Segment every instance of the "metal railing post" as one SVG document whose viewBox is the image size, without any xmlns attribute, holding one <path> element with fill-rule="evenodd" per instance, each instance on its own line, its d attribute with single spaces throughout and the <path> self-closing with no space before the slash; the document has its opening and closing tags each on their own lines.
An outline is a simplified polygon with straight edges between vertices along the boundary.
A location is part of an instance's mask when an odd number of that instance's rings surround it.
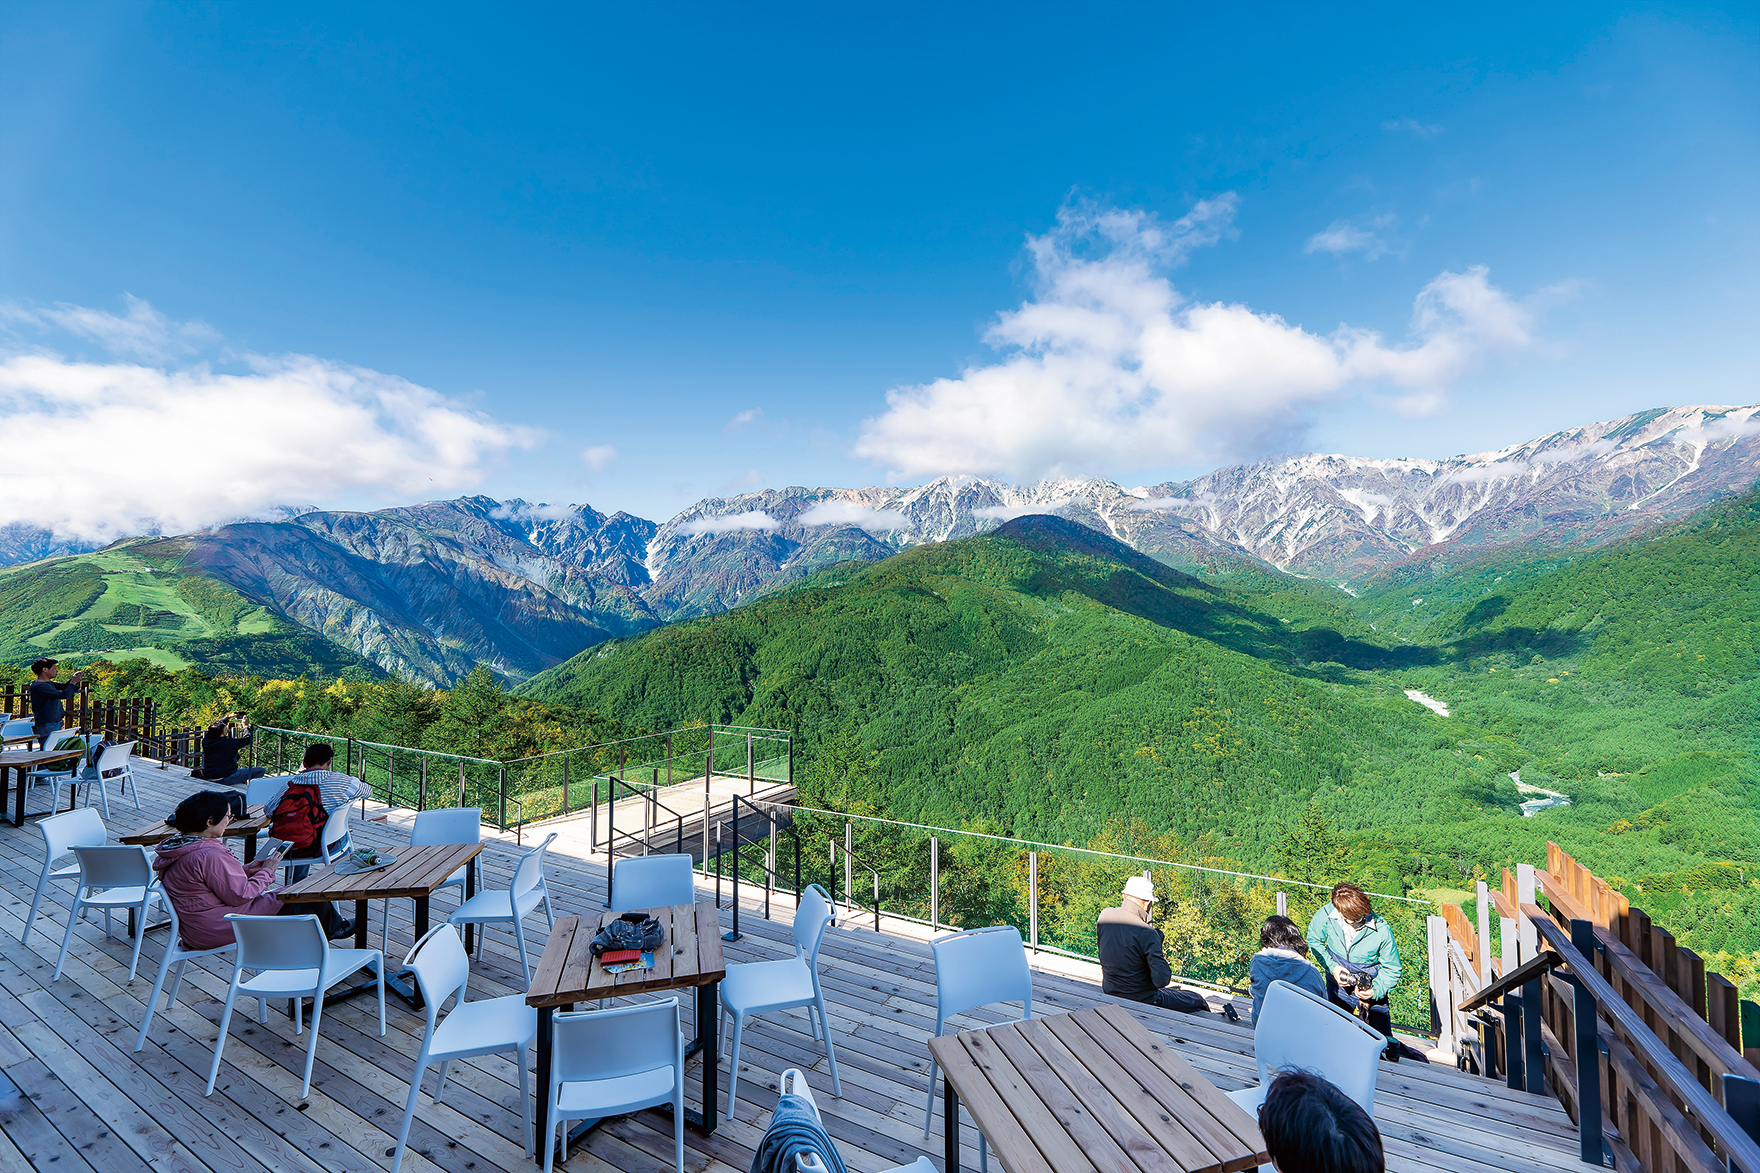
<svg viewBox="0 0 1760 1173">
<path fill-rule="evenodd" d="M 419 768 L 418 813 L 425 810 L 426 797 L 428 781 L 428 759 L 424 754 L 419 760 Z"/>
<path fill-rule="evenodd" d="M 876 871 L 873 875 L 873 892 L 875 927 L 877 934 L 881 929 L 880 892 L 880 881 L 879 876 Z"/>
<path fill-rule="evenodd" d="M 745 739 L 746 759 L 746 770 L 748 778 L 748 795 L 755 795 L 755 766 L 753 750 L 753 736 L 748 732 Z"/>
<path fill-rule="evenodd" d="M 799 829 L 791 824 L 791 829 L 794 847 L 794 891 L 798 908 L 802 887 L 801 864 L 801 851 Z"/>
<path fill-rule="evenodd" d="M 939 848 L 938 837 L 931 836 L 930 843 L 931 850 L 930 871 L 930 917 L 932 932 L 940 929 L 939 915 Z"/>
<path fill-rule="evenodd" d="M 669 788 L 673 783 L 673 770 L 672 737 L 669 733 L 665 739 L 666 771 L 666 780 Z"/>
<path fill-rule="evenodd" d="M 1583 1162 L 1601 1167 L 1605 1159 L 1601 1122 L 1600 1046 L 1596 1000 L 1585 982 L 1573 973 L 1574 1058 L 1576 1062 L 1578 1102 L 1577 1120 L 1580 1142 L 1580 1157 Z M 1572 918 L 1570 925 L 1571 942 L 1592 965 L 1597 947 L 1593 921 Z M 1480 905 L 1480 917 L 1485 917 L 1484 906 Z"/>
<path fill-rule="evenodd" d="M 653 796 L 651 791 L 640 794 L 643 814 L 643 844 L 642 853 L 644 857 L 652 854 L 651 843 L 653 807 Z"/>
<path fill-rule="evenodd" d="M 589 838 L 589 853 L 597 850 L 599 844 L 598 829 L 598 816 L 599 806 L 596 779 L 593 784 L 590 805 Z"/>
<path fill-rule="evenodd" d="M 721 844 L 722 836 L 722 823 L 717 821 L 715 825 L 715 908 L 721 909 L 722 850 Z"/>
<path fill-rule="evenodd" d="M 774 806 L 769 811 L 769 842 L 766 873 L 765 919 L 770 919 L 770 902 L 775 883 L 776 868 L 778 863 L 777 849 L 778 845 L 778 836 L 777 821 Z"/>
<path fill-rule="evenodd" d="M 562 814 L 566 815 L 569 811 L 570 785 L 569 758 L 565 755 L 562 761 Z"/>
<path fill-rule="evenodd" d="M 1030 946 L 1033 952 L 1038 952 L 1038 915 L 1039 911 L 1038 892 L 1038 854 L 1029 851 L 1029 898 Z"/>
<path fill-rule="evenodd" d="M 394 772 L 395 756 L 394 751 L 387 749 L 387 805 L 395 805 L 395 776 Z"/>
<path fill-rule="evenodd" d="M 507 828 L 506 815 L 507 792 L 506 787 L 506 771 L 504 766 L 498 770 L 499 782 L 499 819 L 500 827 L 504 832 Z"/>
<path fill-rule="evenodd" d="M 1479 943 L 1477 953 L 1480 989 L 1490 984 L 1492 978 L 1490 924 L 1490 904 L 1487 884 L 1482 880 L 1477 882 L 1475 895 Z"/>
<path fill-rule="evenodd" d="M 711 805 L 711 784 L 713 764 L 713 732 L 711 728 L 709 749 L 706 755 L 704 781 L 704 821 L 702 830 L 703 840 L 703 857 L 705 869 L 707 865 L 709 850 L 709 820 Z"/>
<path fill-rule="evenodd" d="M 1281 916 L 1287 916 L 1287 892 L 1280 890 L 1276 892 L 1276 904 L 1277 914 Z"/>
<path fill-rule="evenodd" d="M 846 820 L 846 830 L 844 846 L 845 855 L 844 868 L 844 885 L 847 901 L 850 906 L 852 917 L 855 911 L 853 893 L 853 821 Z"/>
<path fill-rule="evenodd" d="M 466 806 L 466 778 L 464 762 L 461 760 L 458 765 L 458 806 L 462 808 Z"/>
<path fill-rule="evenodd" d="M 741 939 L 739 924 L 740 907 L 739 902 L 740 859 L 741 841 L 739 831 L 737 804 L 731 813 L 733 817 L 731 830 L 734 859 L 732 870 L 731 904 L 732 908 L 731 930 L 723 935 L 723 941 L 737 941 Z"/>
</svg>

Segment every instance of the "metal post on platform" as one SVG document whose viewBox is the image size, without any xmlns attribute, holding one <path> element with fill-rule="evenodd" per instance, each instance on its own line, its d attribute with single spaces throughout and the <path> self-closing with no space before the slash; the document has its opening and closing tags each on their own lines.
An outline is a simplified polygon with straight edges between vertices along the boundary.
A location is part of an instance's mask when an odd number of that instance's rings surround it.
<svg viewBox="0 0 1760 1173">
<path fill-rule="evenodd" d="M 746 757 L 746 770 L 748 778 L 748 795 L 755 795 L 755 766 L 753 748 L 753 736 L 748 732 L 745 739 Z"/>
<path fill-rule="evenodd" d="M 672 736 L 668 734 L 665 739 L 666 773 L 666 780 L 669 787 L 673 784 Z"/>
<path fill-rule="evenodd" d="M 1505 1054 L 1506 1086 L 1514 1091 L 1525 1089 L 1522 997 L 1512 992 L 1504 995 L 1502 1007 L 1505 1039 Z"/>
<path fill-rule="evenodd" d="M 711 807 L 711 784 L 713 765 L 713 751 L 714 747 L 713 730 L 711 726 L 709 746 L 705 761 L 704 788 L 704 821 L 702 830 L 703 840 L 703 858 L 705 869 L 707 866 L 709 847 L 709 818 Z"/>
<path fill-rule="evenodd" d="M 1276 893 L 1276 902 L 1277 914 L 1281 916 L 1287 916 L 1287 893 L 1281 890 Z"/>
<path fill-rule="evenodd" d="M 428 781 L 428 758 L 424 755 L 418 759 L 419 767 L 418 812 L 425 811 L 426 796 Z"/>
<path fill-rule="evenodd" d="M 778 831 L 775 811 L 772 807 L 769 812 L 769 847 L 766 871 L 766 895 L 765 918 L 770 920 L 770 903 L 778 862 Z"/>
<path fill-rule="evenodd" d="M 721 906 L 722 850 L 721 844 L 722 838 L 722 823 L 718 821 L 715 824 L 715 906 L 718 910 Z"/>
<path fill-rule="evenodd" d="M 387 749 L 387 788 L 386 797 L 387 805 L 395 805 L 395 776 L 394 772 L 395 756 L 394 750 Z"/>
<path fill-rule="evenodd" d="M 931 855 L 930 864 L 930 920 L 933 931 L 939 931 L 939 845 L 937 837 L 932 836 L 930 840 Z"/>
<path fill-rule="evenodd" d="M 458 807 L 464 807 L 466 800 L 466 782 L 465 767 L 463 761 L 461 760 L 458 767 Z"/>
<path fill-rule="evenodd" d="M 284 732 L 280 734 L 277 758 L 277 773 L 281 774 L 286 772 L 285 767 L 285 762 L 287 739 L 287 734 Z"/>
<path fill-rule="evenodd" d="M 723 935 L 723 941 L 737 941 L 741 939 L 739 924 L 740 907 L 739 903 L 740 855 L 741 842 L 738 827 L 737 804 L 732 812 L 733 817 L 731 831 L 734 858 L 732 869 L 731 908 L 732 906 L 731 930 Z"/>
<path fill-rule="evenodd" d="M 797 909 L 802 892 L 801 857 L 800 837 L 798 828 L 791 824 L 791 828 L 794 850 L 794 890 L 796 898 Z"/>
<path fill-rule="evenodd" d="M 598 813 L 599 807 L 596 778 L 593 783 L 590 804 L 589 839 L 589 853 L 596 850 L 599 844 L 598 831 Z"/>
<path fill-rule="evenodd" d="M 649 791 L 641 794 L 643 815 L 643 857 L 651 854 L 651 842 L 653 815 L 653 793 Z"/>
<path fill-rule="evenodd" d="M 499 798 L 499 825 L 502 830 L 506 831 L 506 808 L 507 796 L 505 767 L 501 767 L 498 772 L 499 784 L 498 788 Z"/>
<path fill-rule="evenodd" d="M 1038 854 L 1029 850 L 1029 897 L 1030 947 L 1035 954 L 1038 949 L 1038 928 L 1039 912 L 1038 889 Z"/>
<path fill-rule="evenodd" d="M 855 909 L 853 893 L 853 821 L 846 820 L 844 875 L 844 885 L 846 896 L 853 916 Z"/>
<path fill-rule="evenodd" d="M 1488 888 L 1485 881 L 1476 881 L 1475 899 L 1476 903 L 1478 942 L 1477 958 L 1479 973 L 1480 989 L 1489 985 L 1492 979 L 1490 936 L 1490 902 Z"/>
<path fill-rule="evenodd" d="M 569 812 L 570 784 L 569 759 L 565 753 L 562 759 L 562 812 L 565 816 Z"/>
<path fill-rule="evenodd" d="M 1579 1130 L 1581 1162 L 1601 1167 L 1604 1163 L 1601 1099 L 1600 1048 L 1597 1003 L 1586 982 L 1572 973 L 1574 1039 L 1572 1048 L 1577 1070 L 1577 1122 Z M 1570 923 L 1571 943 L 1593 965 L 1597 947 L 1593 921 L 1573 918 Z"/>
</svg>

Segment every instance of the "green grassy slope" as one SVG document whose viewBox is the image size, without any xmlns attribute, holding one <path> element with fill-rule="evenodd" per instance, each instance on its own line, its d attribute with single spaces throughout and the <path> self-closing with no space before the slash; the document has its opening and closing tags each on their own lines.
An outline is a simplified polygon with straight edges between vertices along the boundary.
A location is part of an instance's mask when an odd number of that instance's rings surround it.
<svg viewBox="0 0 1760 1173">
<path fill-rule="evenodd" d="M 657 728 L 691 717 L 797 729 L 806 759 L 803 777 L 824 799 L 942 825 L 985 825 L 1029 837 L 1084 844 L 1122 814 L 1252 868 L 1276 868 L 1290 860 L 1288 836 L 1310 805 L 1345 840 L 1347 872 L 1382 891 L 1464 887 L 1518 861 L 1540 861 L 1548 837 L 1659 908 L 1692 945 L 1707 953 L 1760 954 L 1760 784 L 1755 759 L 1760 677 L 1754 650 L 1760 567 L 1760 503 L 1751 495 L 1668 531 L 1597 553 L 1406 570 L 1357 598 L 1235 576 L 1219 587 L 1168 570 L 1103 537 L 1048 518 L 1025 518 L 989 536 L 912 551 L 881 563 L 833 568 L 795 588 L 731 612 L 596 648 L 533 680 L 525 691 Z M 1571 796 L 1573 803 L 1523 819 L 1511 773 Z M 1416 688 L 1452 706 L 1445 719 L 1405 699 Z"/>
<path fill-rule="evenodd" d="M 52 654 L 74 666 L 103 656 L 111 660 L 146 659 L 172 671 L 192 665 L 218 675 L 245 673 L 267 676 L 333 675 L 350 666 L 378 673 L 354 654 L 300 627 L 273 610 L 250 601 L 230 587 L 154 552 L 152 545 L 136 543 L 90 553 L 0 569 L 0 660 L 17 663 Z"/>
</svg>

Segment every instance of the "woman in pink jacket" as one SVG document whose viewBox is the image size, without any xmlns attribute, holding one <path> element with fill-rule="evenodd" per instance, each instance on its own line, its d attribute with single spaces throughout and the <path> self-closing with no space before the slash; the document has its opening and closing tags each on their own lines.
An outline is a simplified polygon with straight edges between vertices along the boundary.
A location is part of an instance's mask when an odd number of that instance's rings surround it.
<svg viewBox="0 0 1760 1173">
<path fill-rule="evenodd" d="M 282 858 L 279 852 L 243 865 L 223 841 L 232 817 L 227 795 L 205 791 L 184 799 L 168 821 L 179 833 L 159 845 L 153 866 L 178 916 L 182 941 L 191 949 L 219 948 L 235 940 L 232 926 L 223 918 L 228 914 L 269 915 L 318 913 L 328 938 L 344 937 L 353 931 L 353 922 L 338 915 L 332 904 L 285 904 L 271 893 Z"/>
</svg>

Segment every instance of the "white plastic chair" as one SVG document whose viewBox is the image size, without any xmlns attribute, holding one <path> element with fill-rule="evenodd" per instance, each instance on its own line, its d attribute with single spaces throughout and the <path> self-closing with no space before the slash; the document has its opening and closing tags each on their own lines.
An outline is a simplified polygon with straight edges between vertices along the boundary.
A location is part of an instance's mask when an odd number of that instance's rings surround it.
<svg viewBox="0 0 1760 1173">
<path fill-rule="evenodd" d="M 411 847 L 436 845 L 473 844 L 481 843 L 481 808 L 458 808 L 422 811 L 417 814 L 411 835 Z M 459 890 L 462 904 L 465 878 L 462 867 L 446 879 L 436 889 L 456 886 Z M 382 901 L 382 919 L 381 940 L 387 941 L 390 899 Z"/>
<path fill-rule="evenodd" d="M 1274 980 L 1269 986 L 1254 1032 L 1258 1085 L 1225 1093 L 1255 1119 L 1272 1079 L 1282 1070 L 1303 1069 L 1327 1079 L 1371 1115 L 1380 1057 L 1388 1043 L 1385 1037 L 1358 1017 L 1283 980 Z"/>
<path fill-rule="evenodd" d="M 797 1068 L 788 1068 L 782 1072 L 779 1082 L 779 1095 L 794 1095 L 803 1099 L 811 1110 L 815 1119 L 823 1126 L 823 1120 L 813 1093 L 807 1082 L 804 1072 Z M 936 1166 L 925 1156 L 920 1156 L 908 1165 L 891 1168 L 882 1173 L 937 1173 Z M 796 1163 L 797 1173 L 829 1173 L 828 1167 L 813 1154 L 798 1154 Z"/>
<path fill-rule="evenodd" d="M 308 1096 L 325 991 L 339 980 L 367 966 L 376 967 L 380 1034 L 386 1035 L 383 956 L 380 950 L 332 949 L 316 915 L 258 916 L 229 914 L 224 918 L 233 925 L 237 943 L 235 967 L 224 1005 L 205 1096 L 213 1092 L 222 1058 L 234 1004 L 240 995 L 259 999 L 259 1022 L 267 1023 L 268 999 L 293 999 L 296 1035 L 302 1031 L 300 998 L 314 998 L 301 1098 Z M 245 970 L 257 970 L 256 976 L 245 979 Z"/>
<path fill-rule="evenodd" d="M 545 909 L 550 929 L 554 930 L 554 919 L 541 866 L 548 848 L 558 834 L 553 831 L 541 845 L 525 854 L 519 862 L 508 890 L 481 891 L 466 901 L 447 920 L 452 925 L 499 923 L 506 924 L 517 945 L 523 971 L 529 984 L 531 975 L 523 929 L 523 920 L 541 904 Z"/>
<path fill-rule="evenodd" d="M 291 874 L 293 869 L 332 864 L 345 854 L 349 835 L 349 823 L 351 804 L 345 803 L 328 815 L 325 825 L 319 836 L 319 855 L 300 858 L 283 858 L 283 883 L 292 883 Z"/>
<path fill-rule="evenodd" d="M 733 1024 L 727 1109 L 730 1119 L 736 1110 L 740 1052 L 745 1020 L 749 1016 L 806 1006 L 816 1037 L 823 1039 L 835 1095 L 842 1094 L 817 967 L 817 959 L 826 929 L 833 920 L 828 899 L 821 886 L 809 884 L 799 902 L 793 923 L 792 936 L 797 956 L 773 961 L 729 964 L 720 986 L 721 1026 L 731 1016 Z"/>
<path fill-rule="evenodd" d="M 41 785 L 70 781 L 85 768 L 85 760 L 83 756 L 79 759 L 43 766 L 26 772 L 27 801 L 29 791 Z M 63 750 L 77 748 L 84 750 L 88 748 L 89 744 L 86 736 L 77 730 L 53 731 L 47 740 L 49 750 Z M 54 811 L 58 806 L 58 785 L 49 810 Z"/>
<path fill-rule="evenodd" d="M 404 966 L 414 973 L 425 1003 L 426 1029 L 410 1083 L 410 1090 L 395 1149 L 390 1173 L 399 1173 L 426 1068 L 433 1063 L 440 1064 L 433 1099 L 437 1104 L 446 1084 L 447 1066 L 452 1060 L 507 1051 L 515 1052 L 528 1156 L 532 1153 L 532 1099 L 528 1073 L 528 1054 L 536 1039 L 537 1011 L 518 994 L 469 1002 L 464 1001 L 470 964 L 456 930 L 444 923 L 427 933 L 404 958 Z M 440 1007 L 456 992 L 459 1001 L 443 1021 L 437 1021 Z"/>
<path fill-rule="evenodd" d="M 245 792 L 245 801 L 247 810 L 262 805 L 270 793 L 284 787 L 287 779 L 283 776 L 265 776 L 247 781 Z"/>
<path fill-rule="evenodd" d="M 96 763 L 77 773 L 57 773 L 48 776 L 41 781 L 52 788 L 51 809 L 59 806 L 59 789 L 64 785 L 77 790 L 81 786 L 96 786 L 106 818 L 111 817 L 107 795 L 107 783 L 115 779 L 119 785 L 119 796 L 125 788 L 132 793 L 138 811 L 140 805 L 137 788 L 132 786 L 131 759 L 135 742 L 128 742 L 104 748 L 99 754 Z"/>
<path fill-rule="evenodd" d="M 181 941 L 181 928 L 175 907 L 167 895 L 164 902 L 170 917 L 170 933 L 134 1049 L 136 1053 L 143 1049 L 151 1022 L 156 1012 L 167 975 L 175 964 L 170 988 L 166 993 L 165 1005 L 168 1009 L 175 1001 L 188 960 L 231 952 L 236 946 L 236 942 L 230 942 L 222 946 L 208 949 L 191 949 Z"/>
<path fill-rule="evenodd" d="M 45 841 L 45 860 L 21 938 L 21 945 L 27 944 L 39 906 L 50 882 L 54 880 L 75 880 L 80 874 L 80 865 L 76 862 L 54 869 L 54 861 L 71 853 L 78 846 L 105 846 L 108 841 L 107 829 L 96 810 L 88 807 L 44 818 L 38 824 Z"/>
<path fill-rule="evenodd" d="M 34 721 L 29 717 L 7 720 L 0 728 L 0 739 L 9 741 L 16 738 L 35 737 Z"/>
<path fill-rule="evenodd" d="M 1031 1018 L 1032 983 L 1025 950 L 1019 930 L 1003 924 L 945 936 L 932 942 L 937 977 L 937 1016 L 935 1036 L 943 1035 L 949 1018 L 992 1003 L 1021 1001 L 1022 1007 L 1021 1021 Z M 932 1053 L 923 1135 L 929 1136 L 934 1108 L 937 1062 Z M 987 1170 L 987 1142 L 980 1136 L 980 1170 Z"/>
<path fill-rule="evenodd" d="M 618 859 L 613 865 L 609 912 L 616 913 L 695 903 L 692 857 L 687 854 L 664 855 Z"/>
<path fill-rule="evenodd" d="M 117 909 L 132 909 L 135 913 L 136 930 L 129 974 L 130 982 L 135 978 L 149 907 L 163 895 L 153 871 L 145 848 L 137 845 L 79 846 L 72 849 L 78 861 L 80 875 L 78 888 L 52 980 L 59 981 L 77 922 L 85 908 L 100 908 L 105 912 L 105 935 L 111 932 L 111 912 Z"/>
<path fill-rule="evenodd" d="M 543 1169 L 550 1173 L 557 1148 L 556 1130 L 561 1127 L 566 1164 L 567 1121 L 629 1114 L 641 1108 L 672 1103 L 676 1168 L 683 1173 L 684 1075 L 684 1044 L 679 1023 L 678 998 L 671 997 L 658 1001 L 610 1009 L 555 1014 L 553 1019 L 552 1072 L 547 1094 L 549 1109 Z"/>
</svg>

